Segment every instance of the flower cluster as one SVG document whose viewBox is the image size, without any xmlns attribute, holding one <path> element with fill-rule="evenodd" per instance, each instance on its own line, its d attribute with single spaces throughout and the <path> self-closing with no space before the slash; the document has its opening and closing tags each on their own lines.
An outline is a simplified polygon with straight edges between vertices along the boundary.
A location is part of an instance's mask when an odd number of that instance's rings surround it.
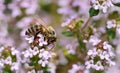
<svg viewBox="0 0 120 73">
<path fill-rule="evenodd" d="M 116 28 L 116 30 L 120 35 L 120 23 L 119 23 L 115 20 L 114 19 L 112 20 L 107 21 L 107 27 L 108 29 L 115 28 Z"/>
<path fill-rule="evenodd" d="M 18 73 L 20 65 L 20 58 L 19 54 L 20 56 L 19 51 L 18 51 L 13 47 L 8 47 L 10 46 L 6 47 L 1 47 L 0 50 L 0 70 L 4 72 L 13 72 Z"/>
<path fill-rule="evenodd" d="M 88 69 L 92 68 L 98 70 L 103 70 L 108 66 L 116 65 L 114 64 L 116 63 L 111 60 L 115 57 L 114 56 L 113 49 L 111 45 L 110 44 L 109 45 L 107 41 L 103 41 L 99 39 L 96 37 L 96 39 L 93 38 L 93 36 L 91 36 L 89 42 L 92 43 L 93 46 L 91 50 L 90 48 L 87 53 L 88 56 L 87 57 L 88 61 L 85 62 L 86 68 Z"/>
<path fill-rule="evenodd" d="M 37 0 L 21 0 L 23 1 L 19 0 L 12 0 L 12 4 L 11 2 L 8 7 L 10 7 L 8 8 L 12 10 L 12 16 L 15 17 L 20 16 L 24 13 L 28 15 L 34 14 L 38 6 L 37 5 Z"/>
<path fill-rule="evenodd" d="M 113 6 L 114 6 L 112 2 L 112 0 L 90 0 L 90 2 L 94 9 L 98 10 L 98 9 L 103 11 L 103 13 L 106 13 L 109 8 Z"/>
<path fill-rule="evenodd" d="M 50 51 L 45 50 L 44 48 L 42 49 L 38 49 L 38 47 L 34 47 L 33 49 L 30 48 L 22 52 L 23 58 L 23 59 L 22 63 L 26 63 L 24 64 L 28 63 L 29 66 L 35 66 L 33 67 L 40 65 L 43 67 L 44 67 L 48 64 L 50 59 L 56 54 Z M 34 63 L 35 60 L 36 61 L 35 64 L 31 64 Z"/>
</svg>

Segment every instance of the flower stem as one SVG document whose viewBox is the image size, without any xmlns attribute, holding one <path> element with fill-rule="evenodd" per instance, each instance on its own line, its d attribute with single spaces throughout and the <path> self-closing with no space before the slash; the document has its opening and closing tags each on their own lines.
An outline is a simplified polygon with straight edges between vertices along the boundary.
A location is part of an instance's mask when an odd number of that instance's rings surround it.
<svg viewBox="0 0 120 73">
<path fill-rule="evenodd" d="M 83 29 L 87 26 L 91 19 L 91 17 L 88 18 L 88 19 L 81 29 Z"/>
</svg>

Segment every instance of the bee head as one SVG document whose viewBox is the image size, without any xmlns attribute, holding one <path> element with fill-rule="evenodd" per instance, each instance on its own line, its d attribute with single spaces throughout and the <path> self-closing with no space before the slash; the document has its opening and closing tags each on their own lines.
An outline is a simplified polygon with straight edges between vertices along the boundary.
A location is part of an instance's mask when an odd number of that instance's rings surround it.
<svg viewBox="0 0 120 73">
<path fill-rule="evenodd" d="M 56 37 L 56 34 L 54 29 L 50 26 L 46 29 L 48 29 L 50 36 L 52 36 Z"/>
</svg>

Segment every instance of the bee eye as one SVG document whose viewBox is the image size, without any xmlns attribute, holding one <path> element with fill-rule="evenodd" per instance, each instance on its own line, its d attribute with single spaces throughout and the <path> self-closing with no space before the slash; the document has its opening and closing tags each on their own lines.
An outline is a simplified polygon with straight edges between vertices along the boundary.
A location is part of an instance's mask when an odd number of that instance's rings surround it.
<svg viewBox="0 0 120 73">
<path fill-rule="evenodd" d="M 52 32 L 50 33 L 54 35 L 56 33 L 54 31 L 50 31 Z"/>
</svg>

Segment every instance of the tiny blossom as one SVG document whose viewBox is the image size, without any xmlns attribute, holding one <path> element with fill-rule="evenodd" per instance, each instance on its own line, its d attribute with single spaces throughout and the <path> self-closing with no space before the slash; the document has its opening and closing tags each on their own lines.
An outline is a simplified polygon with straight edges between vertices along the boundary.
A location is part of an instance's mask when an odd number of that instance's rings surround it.
<svg viewBox="0 0 120 73">
<path fill-rule="evenodd" d="M 32 51 L 33 53 L 33 55 L 37 55 L 39 52 L 39 51 L 38 47 L 34 47 Z"/>
<path fill-rule="evenodd" d="M 79 71 L 81 67 L 79 65 L 75 64 L 73 64 L 72 67 L 72 69 L 67 72 L 70 73 L 77 73 L 78 69 Z"/>
<path fill-rule="evenodd" d="M 67 52 L 70 54 L 74 55 L 75 54 L 75 50 L 71 44 L 67 44 L 69 45 L 66 45 Z"/>
<path fill-rule="evenodd" d="M 73 64 L 71 69 L 68 70 L 68 73 L 89 73 L 89 71 L 84 69 L 84 66 L 77 64 Z"/>
<path fill-rule="evenodd" d="M 12 59 L 9 55 L 4 61 L 5 64 L 7 64 L 11 65 L 12 63 Z"/>
<path fill-rule="evenodd" d="M 118 24 L 116 20 L 110 20 L 108 21 L 107 22 L 107 28 L 110 29 L 112 28 L 116 28 L 116 31 L 119 35 L 120 33 L 120 27 L 119 22 Z"/>
<path fill-rule="evenodd" d="M 43 66 L 41 67 L 45 67 L 48 63 L 48 61 L 46 60 L 40 60 L 37 62 Z"/>
<path fill-rule="evenodd" d="M 12 71 L 17 70 L 19 70 L 19 63 L 15 62 L 17 63 L 13 62 L 15 63 L 12 63 L 11 68 Z"/>
<path fill-rule="evenodd" d="M 90 69 L 94 64 L 93 65 L 93 60 L 88 60 L 90 61 L 86 61 L 85 64 L 87 69 Z"/>
<path fill-rule="evenodd" d="M 116 21 L 114 20 L 110 20 L 108 21 L 107 22 L 107 27 L 108 29 L 113 28 L 117 27 L 116 26 Z"/>
<path fill-rule="evenodd" d="M 87 54 L 90 56 L 95 57 L 98 53 L 96 49 L 97 48 L 93 48 L 93 50 L 88 50 Z"/>
<path fill-rule="evenodd" d="M 0 69 L 4 68 L 4 62 L 3 64 L 4 60 L 2 58 L 0 61 Z"/>
<path fill-rule="evenodd" d="M 24 57 L 28 58 L 29 57 L 33 57 L 32 49 L 30 48 L 26 50 L 21 53 L 25 56 Z"/>
<path fill-rule="evenodd" d="M 53 58 L 51 57 L 55 55 L 53 52 L 47 51 L 43 49 L 41 49 L 39 55 L 40 60 L 38 62 L 40 65 L 41 63 L 43 67 L 47 66 L 45 65 L 48 64 L 48 60 L 51 58 Z"/>
<path fill-rule="evenodd" d="M 49 62 L 48 66 L 49 68 L 47 71 L 51 73 L 56 73 L 56 65 L 53 63 Z"/>
<path fill-rule="evenodd" d="M 61 24 L 62 27 L 68 26 L 70 23 L 75 17 L 71 16 L 73 17 L 67 19 L 64 23 Z"/>
<path fill-rule="evenodd" d="M 32 43 L 34 40 L 34 36 L 30 37 L 24 38 L 29 41 L 28 42 L 28 43 Z"/>
<path fill-rule="evenodd" d="M 11 48 L 12 54 L 13 55 L 17 55 L 19 53 L 18 50 L 17 50 L 13 47 Z"/>
<path fill-rule="evenodd" d="M 97 9 L 104 11 L 102 12 L 106 13 L 108 9 L 109 8 L 113 6 L 112 0 L 101 0 L 103 1 L 97 0 L 90 0 L 91 4 L 92 5 L 94 9 L 99 10 Z"/>
<path fill-rule="evenodd" d="M 91 42 L 94 47 L 96 45 L 100 42 L 102 41 L 95 36 L 91 36 L 89 40 L 90 44 Z"/>
<path fill-rule="evenodd" d="M 28 71 L 27 73 L 36 73 L 35 70 L 30 70 L 32 71 Z"/>
<path fill-rule="evenodd" d="M 97 70 L 103 70 L 104 68 L 104 67 L 99 60 L 93 67 L 94 68 Z"/>
<path fill-rule="evenodd" d="M 47 45 L 47 43 L 48 45 L 47 40 L 45 40 L 45 37 L 41 34 L 37 35 L 39 36 L 39 46 Z"/>
<path fill-rule="evenodd" d="M 116 30 L 118 33 L 119 35 L 120 33 L 120 25 L 118 23 L 117 26 Z"/>
</svg>

